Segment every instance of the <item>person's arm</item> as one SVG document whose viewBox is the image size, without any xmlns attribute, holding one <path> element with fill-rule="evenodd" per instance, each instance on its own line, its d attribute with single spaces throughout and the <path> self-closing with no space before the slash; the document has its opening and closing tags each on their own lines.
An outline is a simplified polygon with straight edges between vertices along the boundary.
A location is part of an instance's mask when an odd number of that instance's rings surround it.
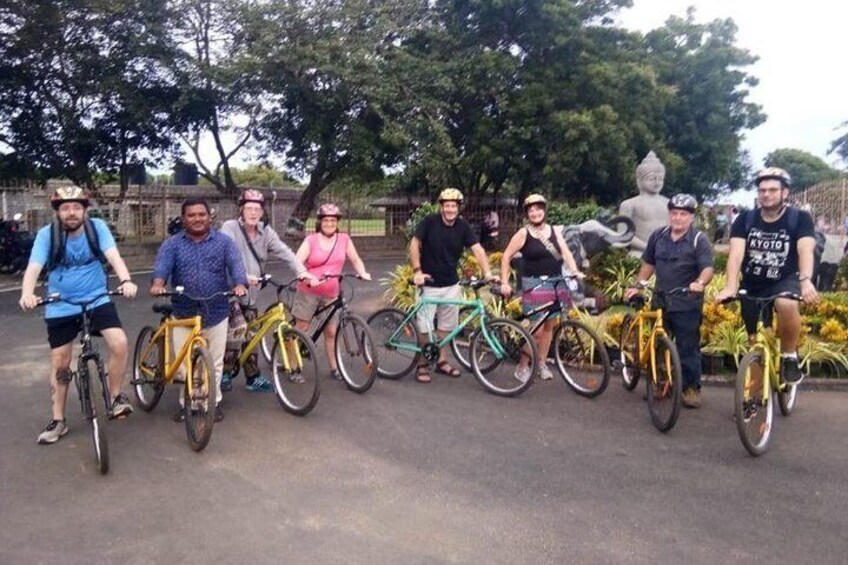
<svg viewBox="0 0 848 565">
<path fill-rule="evenodd" d="M 233 291 L 236 296 L 244 296 L 247 292 L 247 288 L 248 282 L 243 258 L 234 241 L 230 237 L 225 237 L 226 244 L 224 246 L 226 266 L 231 278 L 234 283 Z"/>
<path fill-rule="evenodd" d="M 483 278 L 487 280 L 492 280 L 495 278 L 492 273 L 486 252 L 479 242 L 471 245 L 471 250 L 483 272 Z"/>
<path fill-rule="evenodd" d="M 290 247 L 283 242 L 274 229 L 269 226 L 264 228 L 269 234 L 267 249 L 269 254 L 278 258 L 292 270 L 299 279 L 308 272 L 303 263 L 291 249 Z"/>
<path fill-rule="evenodd" d="M 116 246 L 103 252 L 105 257 L 114 270 L 120 282 L 118 286 L 124 296 L 131 299 L 135 297 L 137 292 L 137 285 L 131 279 L 131 274 L 119 252 Z"/>
<path fill-rule="evenodd" d="M 739 290 L 739 279 L 745 252 L 746 238 L 732 237 L 729 244 L 729 253 L 726 268 L 726 281 L 725 288 L 717 294 L 716 299 L 718 301 L 734 296 Z"/>
<path fill-rule="evenodd" d="M 573 275 L 579 278 L 584 278 L 584 275 L 578 265 L 564 239 L 560 230 L 558 230 L 552 226 L 556 238 L 560 248 L 563 261 L 568 269 L 572 272 Z"/>
<path fill-rule="evenodd" d="M 20 307 L 24 310 L 29 310 L 35 308 L 39 303 L 39 298 L 34 293 L 38 278 L 43 268 L 41 264 L 36 262 L 30 261 L 25 271 L 22 282 L 21 295 L 19 302 Z"/>
<path fill-rule="evenodd" d="M 174 262 L 173 240 L 169 238 L 161 245 L 154 261 L 154 267 L 152 277 L 152 283 L 149 291 L 151 295 L 156 296 L 163 294 L 166 290 L 166 285 L 173 272 Z"/>
<path fill-rule="evenodd" d="M 521 228 L 513 235 L 504 251 L 501 261 L 500 277 L 501 285 L 501 293 L 507 297 L 511 295 L 513 290 L 509 282 L 509 274 L 511 261 L 517 252 L 522 249 L 526 241 L 526 229 Z"/>
<path fill-rule="evenodd" d="M 799 278 L 801 286 L 801 294 L 805 302 L 814 303 L 818 301 L 818 293 L 812 281 L 812 275 L 814 268 L 814 253 L 816 242 L 814 237 L 801 237 L 797 243 L 799 274 Z"/>
<path fill-rule="evenodd" d="M 629 300 L 641 291 L 641 285 L 645 283 L 653 276 L 655 270 L 655 266 L 643 260 L 639 270 L 636 276 L 635 286 L 631 286 L 625 289 L 624 297 L 625 301 Z"/>
<path fill-rule="evenodd" d="M 351 263 L 354 269 L 363 280 L 369 281 L 371 280 L 371 276 L 366 270 L 364 263 L 360 257 L 352 241 L 349 241 L 346 254 L 347 258 Z"/>
<path fill-rule="evenodd" d="M 410 242 L 409 249 L 410 264 L 413 270 L 413 283 L 417 286 L 422 286 L 425 282 L 428 275 L 421 270 L 421 252 L 420 254 L 421 243 L 417 236 L 413 236 Z"/>
<path fill-rule="evenodd" d="M 714 273 L 714 259 L 712 249 L 704 233 L 698 240 L 696 251 L 699 273 L 695 280 L 690 283 L 689 288 L 691 292 L 703 293 L 705 289 L 709 284 L 713 277 Z"/>
</svg>

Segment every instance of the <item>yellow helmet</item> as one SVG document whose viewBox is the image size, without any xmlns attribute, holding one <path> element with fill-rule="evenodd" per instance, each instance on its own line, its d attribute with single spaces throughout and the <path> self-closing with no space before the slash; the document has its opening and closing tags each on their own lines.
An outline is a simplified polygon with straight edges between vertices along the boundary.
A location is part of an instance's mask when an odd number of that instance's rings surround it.
<svg viewBox="0 0 848 565">
<path fill-rule="evenodd" d="M 440 203 L 446 201 L 455 201 L 460 204 L 463 202 L 463 194 L 458 189 L 454 188 L 444 188 L 440 193 L 438 197 L 438 202 Z"/>
<path fill-rule="evenodd" d="M 523 208 L 526 210 L 530 206 L 536 204 L 540 204 L 546 207 L 547 202 L 544 196 L 540 194 L 531 194 L 524 199 Z"/>
<path fill-rule="evenodd" d="M 763 180 L 775 179 L 780 181 L 783 187 L 787 188 L 791 187 L 791 177 L 788 172 L 781 168 L 777 167 L 767 167 L 758 173 L 755 180 L 755 185 L 757 185 Z"/>
</svg>

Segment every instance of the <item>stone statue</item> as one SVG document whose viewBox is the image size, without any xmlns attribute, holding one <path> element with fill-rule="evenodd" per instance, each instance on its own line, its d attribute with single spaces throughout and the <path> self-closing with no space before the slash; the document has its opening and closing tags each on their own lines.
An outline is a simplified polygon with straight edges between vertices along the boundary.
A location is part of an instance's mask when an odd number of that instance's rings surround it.
<svg viewBox="0 0 848 565">
<path fill-rule="evenodd" d="M 619 215 L 627 217 L 633 221 L 635 228 L 635 235 L 630 244 L 631 252 L 640 252 L 644 250 L 648 239 L 651 233 L 658 228 L 666 226 L 668 222 L 667 198 L 659 194 L 664 182 L 665 168 L 654 152 L 650 151 L 636 169 L 636 181 L 639 195 L 623 201 L 619 209 Z"/>
</svg>

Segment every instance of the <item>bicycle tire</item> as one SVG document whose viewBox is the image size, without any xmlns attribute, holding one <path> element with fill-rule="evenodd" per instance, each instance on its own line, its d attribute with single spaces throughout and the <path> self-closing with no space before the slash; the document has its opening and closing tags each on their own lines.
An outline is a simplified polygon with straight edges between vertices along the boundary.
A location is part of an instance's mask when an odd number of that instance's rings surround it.
<svg viewBox="0 0 848 565">
<path fill-rule="evenodd" d="M 590 328 L 581 322 L 574 320 L 563 320 L 553 336 L 553 343 L 556 364 L 562 378 L 574 392 L 587 398 L 595 398 L 604 392 L 610 379 L 611 365 L 608 352 L 601 338 Z"/>
<path fill-rule="evenodd" d="M 619 342 L 622 384 L 626 390 L 630 391 L 634 390 L 638 383 L 641 375 L 641 367 L 639 362 L 640 346 L 638 331 L 639 331 L 638 325 L 634 325 L 635 316 L 629 314 L 624 317 L 621 328 L 621 334 Z"/>
<path fill-rule="evenodd" d="M 84 364 L 85 375 L 78 373 L 78 388 L 83 406 L 83 412 L 89 424 L 91 430 L 96 463 L 96 467 L 100 474 L 107 474 L 110 467 L 109 447 L 105 429 L 106 417 L 106 409 L 99 411 L 96 406 L 95 398 L 99 395 L 105 397 L 101 379 L 103 374 L 100 360 L 89 358 Z M 82 385 L 85 381 L 88 385 Z"/>
<path fill-rule="evenodd" d="M 184 387 L 184 422 L 190 447 L 195 451 L 201 451 L 206 447 L 212 436 L 217 405 L 217 381 L 214 364 L 210 353 L 204 346 L 194 346 L 192 352 L 192 372 L 191 377 L 186 377 Z"/>
<path fill-rule="evenodd" d="M 770 399 L 764 402 L 759 396 L 763 388 L 761 379 L 766 378 L 763 354 L 758 349 L 748 352 L 740 361 L 736 377 L 734 400 L 734 413 L 737 430 L 741 441 L 746 450 L 755 457 L 763 454 L 768 449 L 773 425 L 773 403 Z"/>
<path fill-rule="evenodd" d="M 472 372 L 483 387 L 488 391 L 498 396 L 513 397 L 522 393 L 532 386 L 533 381 L 539 370 L 539 358 L 535 340 L 525 328 L 513 320 L 499 318 L 486 320 L 486 329 L 492 339 L 497 341 L 497 347 L 502 347 L 507 355 L 501 357 L 495 352 L 482 331 L 473 336 L 470 349 L 472 368 Z M 529 376 L 524 380 L 518 378 L 517 372 L 522 355 L 529 356 Z"/>
<path fill-rule="evenodd" d="M 452 353 L 456 361 L 467 371 L 472 371 L 470 352 L 470 344 L 473 337 L 479 329 L 479 318 L 466 325 L 461 331 L 450 343 Z M 462 320 L 477 308 L 470 306 L 464 306 L 459 309 L 459 314 L 458 319 Z"/>
<path fill-rule="evenodd" d="M 417 347 L 419 338 L 417 328 L 413 319 L 403 324 L 408 314 L 396 308 L 384 308 L 371 315 L 366 321 L 374 339 L 379 360 L 377 372 L 380 377 L 393 380 L 399 379 L 410 373 L 418 363 L 421 356 L 420 351 L 400 350 L 395 346 L 388 344 L 388 340 L 397 333 L 396 340 L 405 344 Z"/>
<path fill-rule="evenodd" d="M 793 413 L 797 400 L 798 388 L 797 384 L 790 384 L 784 382 L 777 392 L 778 405 L 782 416 L 787 417 Z"/>
<path fill-rule="evenodd" d="M 650 376 L 646 377 L 647 397 L 647 405 L 652 422 L 659 431 L 666 433 L 674 427 L 681 411 L 682 399 L 682 369 L 677 348 L 669 337 L 665 335 L 657 335 L 655 341 L 655 355 L 651 362 L 652 370 Z M 657 374 L 656 380 L 652 377 Z"/>
<path fill-rule="evenodd" d="M 155 332 L 154 328 L 150 326 L 144 326 L 139 333 L 135 345 L 133 360 L 133 377 L 131 382 L 138 407 L 147 412 L 152 411 L 158 403 L 163 393 L 165 385 L 163 376 L 164 356 L 163 339 L 158 339 L 156 344 L 147 350 L 145 358 L 141 358 Z"/>
<path fill-rule="evenodd" d="M 355 314 L 347 313 L 340 318 L 335 339 L 334 352 L 338 369 L 348 389 L 359 394 L 367 392 L 373 385 L 376 379 L 379 362 L 378 354 L 371 332 L 365 319 Z"/>
<path fill-rule="evenodd" d="M 284 410 L 292 414 L 300 416 L 306 415 L 315 407 L 320 395 L 317 366 L 317 357 L 311 339 L 304 333 L 292 327 L 281 328 L 283 341 L 275 340 L 271 363 L 272 373 L 272 380 L 276 397 Z M 280 347 L 286 347 L 288 362 L 287 368 Z"/>
</svg>

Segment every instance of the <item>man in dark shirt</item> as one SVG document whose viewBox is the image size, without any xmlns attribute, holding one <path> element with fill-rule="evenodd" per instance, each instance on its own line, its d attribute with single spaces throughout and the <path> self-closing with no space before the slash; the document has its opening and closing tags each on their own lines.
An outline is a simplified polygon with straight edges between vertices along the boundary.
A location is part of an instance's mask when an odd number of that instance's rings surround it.
<svg viewBox="0 0 848 565">
<path fill-rule="evenodd" d="M 701 232 L 693 228 L 694 214 L 697 208 L 697 201 L 693 196 L 686 194 L 677 194 L 668 201 L 669 226 L 656 230 L 650 235 L 642 259 L 642 263 L 637 279 L 640 284 L 656 273 L 656 288 L 663 292 L 682 287 L 690 289 L 688 294 L 676 294 L 668 297 L 664 305 L 664 322 L 674 339 L 680 357 L 683 381 L 683 405 L 689 408 L 699 408 L 701 404 L 700 393 L 701 364 L 700 339 L 700 329 L 702 318 L 703 294 L 713 275 L 713 253 L 708 238 Z M 628 299 L 638 292 L 638 288 L 627 289 L 625 296 Z"/>
<path fill-rule="evenodd" d="M 189 198 L 182 205 L 181 217 L 184 229 L 163 242 L 156 256 L 150 293 L 156 297 L 166 292 L 165 284 L 169 282 L 173 287 L 182 286 L 188 296 L 200 298 L 231 290 L 238 296 L 245 296 L 247 281 L 243 259 L 233 239 L 211 228 L 211 218 L 208 205 L 203 198 Z M 201 302 L 192 300 L 185 296 L 176 296 L 173 300 L 175 318 L 188 318 L 199 314 L 202 319 L 202 331 L 214 362 L 218 404 L 221 400 L 220 384 L 227 338 L 229 305 L 227 297 L 221 294 L 213 299 Z M 188 335 L 190 328 L 173 328 L 173 343 L 178 349 Z M 224 418 L 219 406 L 215 414 L 216 422 Z M 174 417 L 178 421 L 184 412 L 180 411 Z"/>
<path fill-rule="evenodd" d="M 459 216 L 463 195 L 458 189 L 446 188 L 439 195 L 440 212 L 426 217 L 418 224 L 410 245 L 410 261 L 414 271 L 414 284 L 422 288 L 421 297 L 452 299 L 461 299 L 457 268 L 464 249 L 470 247 L 487 280 L 493 278 L 487 256 L 468 222 Z M 434 317 L 438 311 L 437 335 L 441 340 L 458 325 L 458 306 L 443 305 L 436 308 L 423 308 L 419 311 L 417 320 L 422 344 L 427 343 L 427 337 L 433 328 Z M 454 377 L 460 377 L 460 371 L 448 363 L 444 351 L 440 351 L 440 357 L 435 369 L 439 373 Z M 416 378 L 420 383 L 430 382 L 428 366 L 425 362 L 417 367 Z"/>
<path fill-rule="evenodd" d="M 739 276 L 741 271 L 741 284 L 749 296 L 760 297 L 772 296 L 784 292 L 800 294 L 806 302 L 816 303 L 818 295 L 812 280 L 814 261 L 815 238 L 814 225 L 809 213 L 786 205 L 792 180 L 787 172 L 777 167 L 768 167 L 756 176 L 758 208 L 739 215 L 731 228 L 726 287 L 715 297 L 718 302 L 736 295 L 740 287 Z M 784 379 L 793 385 L 804 377 L 799 367 L 797 349 L 801 328 L 801 319 L 798 301 L 779 297 L 774 304 L 777 318 L 782 357 L 781 370 Z M 750 339 L 755 335 L 759 312 L 756 302 L 741 300 L 742 315 Z M 771 325 L 771 308 L 764 311 L 764 324 Z"/>
</svg>

